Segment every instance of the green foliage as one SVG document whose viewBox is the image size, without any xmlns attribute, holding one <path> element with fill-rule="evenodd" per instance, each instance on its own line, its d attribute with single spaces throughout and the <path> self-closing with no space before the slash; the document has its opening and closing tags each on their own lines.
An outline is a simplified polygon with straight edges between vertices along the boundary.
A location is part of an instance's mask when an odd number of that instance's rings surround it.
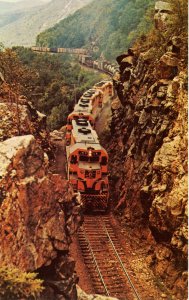
<svg viewBox="0 0 189 300">
<path fill-rule="evenodd" d="M 23 65 L 21 63 L 16 53 L 9 49 L 5 49 L 4 51 L 0 51 L 0 71 L 4 76 L 5 80 L 11 87 L 15 89 L 15 92 L 24 93 L 25 89 L 29 87 L 32 80 L 34 74 L 27 68 Z"/>
<path fill-rule="evenodd" d="M 0 42 L 0 51 L 3 51 L 4 50 L 4 46 L 3 43 Z"/>
<path fill-rule="evenodd" d="M 98 50 L 96 54 L 99 56 L 103 51 L 103 53 L 107 59 L 115 59 L 116 56 L 124 51 L 127 47 L 131 46 L 132 42 L 140 35 L 147 32 L 152 25 L 152 21 L 149 17 L 149 12 L 154 5 L 154 0 L 145 0 L 147 1 L 139 0 L 105 0 L 101 1 L 97 0 L 92 2 L 92 3 L 76 12 L 53 27 L 38 35 L 37 40 L 37 44 L 42 46 L 69 47 L 84 47 L 93 48 L 96 46 Z"/>
<path fill-rule="evenodd" d="M 36 278 L 37 274 L 33 273 L 29 273 L 23 272 L 18 269 L 13 267 L 1 266 L 0 269 L 0 299 L 5 300 L 19 300 L 24 298 L 25 299 L 36 299 L 37 296 L 42 292 L 44 288 L 42 286 L 43 281 L 39 279 Z"/>
<path fill-rule="evenodd" d="M 23 47 L 15 47 L 14 50 L 27 71 L 35 75 L 28 80 L 30 86 L 25 90 L 24 94 L 34 105 L 39 111 L 47 115 L 47 124 L 50 129 L 56 129 L 66 124 L 67 115 L 72 111 L 75 103 L 86 89 L 90 88 L 98 81 L 102 80 L 102 75 L 96 74 L 92 71 L 86 71 L 80 67 L 80 65 L 67 54 L 53 54 L 55 55 L 40 53 L 35 53 L 30 50 Z"/>
</svg>

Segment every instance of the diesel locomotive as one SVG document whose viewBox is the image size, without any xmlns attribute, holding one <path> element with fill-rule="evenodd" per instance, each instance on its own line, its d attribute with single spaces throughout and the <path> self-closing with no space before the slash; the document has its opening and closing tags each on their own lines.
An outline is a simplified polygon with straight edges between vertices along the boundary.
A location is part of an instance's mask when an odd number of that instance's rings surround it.
<svg viewBox="0 0 189 300">
<path fill-rule="evenodd" d="M 75 106 L 73 112 L 67 117 L 66 134 L 67 171 L 68 175 L 68 179 L 72 186 L 75 192 L 80 192 L 83 203 L 86 210 L 89 209 L 93 211 L 101 210 L 102 211 L 106 210 L 108 206 L 109 191 L 108 172 L 108 155 L 105 149 L 100 144 L 95 128 L 95 121 L 107 98 L 111 97 L 113 94 L 113 86 L 111 81 L 102 81 L 94 85 L 95 86 L 84 93 Z"/>
</svg>

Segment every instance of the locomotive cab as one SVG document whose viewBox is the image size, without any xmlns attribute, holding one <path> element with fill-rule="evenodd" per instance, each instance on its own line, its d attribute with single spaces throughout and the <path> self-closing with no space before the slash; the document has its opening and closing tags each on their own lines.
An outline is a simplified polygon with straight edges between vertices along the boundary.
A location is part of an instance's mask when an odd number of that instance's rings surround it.
<svg viewBox="0 0 189 300">
<path fill-rule="evenodd" d="M 88 148 L 82 147 L 71 154 L 69 161 L 69 179 L 71 183 L 81 194 L 100 195 L 104 195 L 108 197 L 108 178 L 107 173 L 108 175 L 107 165 L 108 159 L 107 154 L 102 147 L 98 147 L 98 151 L 93 148 L 89 147 Z"/>
<path fill-rule="evenodd" d="M 80 192 L 85 205 L 90 205 L 97 208 L 102 205 L 104 210 L 106 209 L 108 201 L 109 194 L 108 193 L 109 188 L 108 179 L 108 157 L 107 153 L 103 147 L 99 143 L 98 137 L 96 133 L 92 128 L 88 120 L 84 125 L 84 120 L 80 119 L 72 121 L 73 128 L 71 133 L 71 137 L 68 155 L 68 178 L 73 187 L 74 190 Z"/>
</svg>

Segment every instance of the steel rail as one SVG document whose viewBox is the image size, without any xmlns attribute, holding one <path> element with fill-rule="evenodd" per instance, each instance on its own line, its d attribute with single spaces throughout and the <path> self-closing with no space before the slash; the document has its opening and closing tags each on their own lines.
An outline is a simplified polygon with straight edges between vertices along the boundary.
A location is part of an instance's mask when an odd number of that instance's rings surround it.
<svg viewBox="0 0 189 300">
<path fill-rule="evenodd" d="M 93 251 L 89 240 L 86 233 L 85 228 L 83 225 L 83 230 L 84 236 L 88 244 L 89 249 L 92 255 L 93 261 L 95 265 L 99 276 L 102 284 L 106 292 L 106 295 L 109 296 L 110 296 L 110 294 L 105 283 L 99 267 L 97 261 L 95 257 L 95 255 Z"/>
<path fill-rule="evenodd" d="M 136 297 L 137 297 L 137 300 L 142 300 L 139 295 L 131 280 L 129 275 L 125 267 L 124 266 L 119 254 L 118 253 L 110 236 L 107 228 L 105 224 L 104 219 L 102 225 L 108 237 L 110 242 L 115 254 L 116 254 L 116 256 L 119 261 L 123 271 L 124 271 L 125 274 L 130 284 L 130 285 L 132 288 Z"/>
</svg>

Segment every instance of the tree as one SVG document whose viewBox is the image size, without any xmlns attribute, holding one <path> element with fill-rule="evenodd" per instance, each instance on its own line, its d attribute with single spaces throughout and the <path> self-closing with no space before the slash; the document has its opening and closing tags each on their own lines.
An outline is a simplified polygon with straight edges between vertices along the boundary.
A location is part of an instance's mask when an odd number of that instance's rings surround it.
<svg viewBox="0 0 189 300">
<path fill-rule="evenodd" d="M 28 299 L 32 300 L 36 299 L 44 289 L 42 286 L 43 281 L 39 279 L 36 278 L 37 274 L 33 273 L 29 273 L 23 272 L 17 268 L 14 267 L 2 266 L 0 268 L 0 299 L 5 300 L 13 300 Z"/>
</svg>

